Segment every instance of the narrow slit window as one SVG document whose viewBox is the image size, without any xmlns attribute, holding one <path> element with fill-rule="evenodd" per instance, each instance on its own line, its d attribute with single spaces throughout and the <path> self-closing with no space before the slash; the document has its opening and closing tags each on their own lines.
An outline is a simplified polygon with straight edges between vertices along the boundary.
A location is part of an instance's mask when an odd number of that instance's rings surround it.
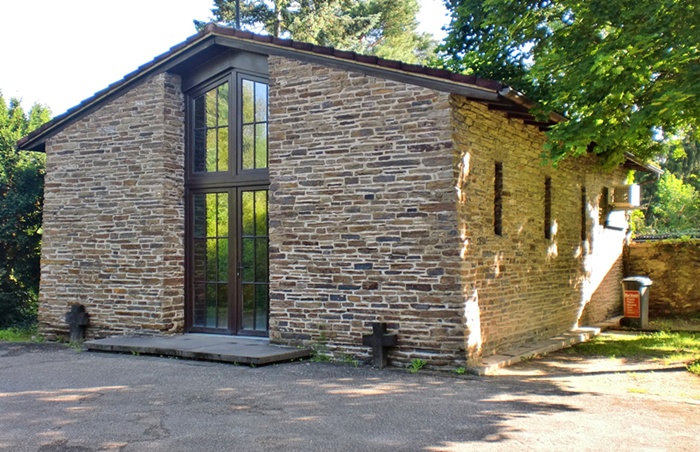
<svg viewBox="0 0 700 452">
<path fill-rule="evenodd" d="M 607 187 L 603 187 L 601 191 L 599 203 L 599 216 L 598 221 L 599 225 L 607 226 L 607 218 L 609 211 L 608 202 L 609 196 L 609 192 Z"/>
<path fill-rule="evenodd" d="M 499 236 L 502 235 L 502 230 L 503 188 L 503 165 L 500 161 L 495 163 L 494 184 L 494 233 Z"/>
<path fill-rule="evenodd" d="M 551 177 L 545 177 L 545 183 L 544 206 L 544 238 L 552 240 L 552 214 L 551 210 L 552 198 L 552 188 Z"/>
<path fill-rule="evenodd" d="M 581 189 L 581 241 L 586 241 L 588 237 L 587 236 L 587 199 L 586 188 L 584 185 Z"/>
</svg>

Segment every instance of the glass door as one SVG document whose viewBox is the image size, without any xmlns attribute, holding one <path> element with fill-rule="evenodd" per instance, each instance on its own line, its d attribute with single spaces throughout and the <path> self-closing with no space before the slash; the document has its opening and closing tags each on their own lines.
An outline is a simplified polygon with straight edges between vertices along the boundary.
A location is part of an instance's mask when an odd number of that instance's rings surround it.
<svg viewBox="0 0 700 452">
<path fill-rule="evenodd" d="M 233 188 L 227 190 L 193 193 L 189 197 L 191 234 L 189 260 L 189 296 L 190 302 L 189 331 L 225 334 L 267 335 L 269 303 L 268 238 L 268 193 L 266 189 Z"/>
</svg>

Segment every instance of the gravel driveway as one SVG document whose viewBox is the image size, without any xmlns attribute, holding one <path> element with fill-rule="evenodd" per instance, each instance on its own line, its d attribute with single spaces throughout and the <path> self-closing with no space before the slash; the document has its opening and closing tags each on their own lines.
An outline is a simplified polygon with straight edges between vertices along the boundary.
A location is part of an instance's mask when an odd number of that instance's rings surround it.
<svg viewBox="0 0 700 452">
<path fill-rule="evenodd" d="M 0 344 L 0 451 L 272 451 L 351 451 L 544 450 L 559 451 L 642 450 L 697 451 L 700 445 L 697 427 L 700 423 L 700 380 L 679 367 L 669 370 L 644 368 L 637 363 L 585 362 L 557 356 L 527 362 L 492 377 L 461 378 L 424 372 L 412 374 L 402 370 L 378 370 L 367 367 L 300 362 L 254 368 L 213 363 L 127 355 L 78 352 L 57 344 Z"/>
</svg>

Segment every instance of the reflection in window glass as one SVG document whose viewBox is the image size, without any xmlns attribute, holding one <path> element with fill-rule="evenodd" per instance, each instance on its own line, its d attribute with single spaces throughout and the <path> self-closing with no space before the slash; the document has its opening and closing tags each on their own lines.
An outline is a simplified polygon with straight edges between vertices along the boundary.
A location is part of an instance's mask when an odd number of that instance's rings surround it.
<svg viewBox="0 0 700 452">
<path fill-rule="evenodd" d="M 268 194 L 266 189 L 256 191 L 244 191 L 241 196 L 242 210 L 242 260 L 243 270 L 242 274 L 243 318 L 243 329 L 266 331 L 269 305 L 268 294 L 269 289 L 268 232 L 267 210 L 268 206 Z"/>
<path fill-rule="evenodd" d="M 229 97 L 229 83 L 224 83 L 194 99 L 194 124 L 193 137 L 194 141 L 193 166 L 195 172 L 219 172 L 228 170 L 228 157 L 229 153 L 228 144 L 228 134 L 229 111 L 228 105 Z"/>
<path fill-rule="evenodd" d="M 242 149 L 242 169 L 248 169 L 267 168 L 268 162 L 268 86 L 264 83 L 243 79 L 241 87 L 242 95 L 241 99 L 242 117 L 241 143 Z"/>
<path fill-rule="evenodd" d="M 209 328 L 227 328 L 228 322 L 228 308 L 229 240 L 228 236 L 229 202 L 228 193 L 208 193 L 193 195 L 194 233 L 194 246 L 193 250 L 194 260 L 193 271 L 194 299 L 194 326 Z"/>
</svg>

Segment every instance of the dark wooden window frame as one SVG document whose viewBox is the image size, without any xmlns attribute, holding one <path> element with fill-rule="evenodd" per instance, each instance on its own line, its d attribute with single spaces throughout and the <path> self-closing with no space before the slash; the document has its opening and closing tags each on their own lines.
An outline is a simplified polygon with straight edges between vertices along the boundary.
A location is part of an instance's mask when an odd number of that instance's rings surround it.
<svg viewBox="0 0 700 452">
<path fill-rule="evenodd" d="M 194 311 L 194 286 L 193 267 L 194 239 L 193 234 L 194 226 L 193 205 L 194 195 L 218 192 L 229 192 L 229 205 L 234 208 L 229 209 L 229 225 L 235 224 L 240 216 L 241 204 L 238 198 L 244 190 L 268 190 L 270 185 L 268 168 L 242 169 L 242 79 L 269 84 L 267 76 L 243 70 L 231 69 L 195 86 L 185 93 L 186 105 L 186 117 L 185 138 L 186 142 L 185 161 L 185 213 L 186 217 L 185 232 L 186 270 L 185 298 L 186 320 L 185 330 L 189 332 L 207 331 L 212 333 L 211 329 L 193 327 Z M 227 171 L 215 172 L 194 172 L 194 103 L 196 98 L 226 82 L 229 83 L 228 103 L 229 107 L 229 132 L 228 136 L 229 166 Z M 237 271 L 241 256 L 242 238 L 240 233 L 235 237 L 231 237 L 228 256 L 228 268 Z M 258 331 L 242 330 L 242 312 L 229 311 L 229 328 L 221 333 L 231 334 L 260 335 Z M 242 287 L 239 283 L 230 294 L 240 300 L 242 296 Z M 235 309 L 241 311 L 241 303 L 237 303 Z M 238 227 L 232 227 L 235 232 Z M 235 318 L 237 323 L 231 322 Z"/>
<path fill-rule="evenodd" d="M 241 127 L 242 96 L 238 95 L 243 79 L 268 84 L 268 79 L 262 76 L 240 71 L 233 71 L 223 76 L 217 77 L 206 83 L 197 87 L 186 94 L 187 101 L 186 138 L 187 145 L 186 158 L 186 184 L 187 188 L 219 187 L 235 185 L 246 185 L 260 183 L 269 183 L 269 172 L 268 168 L 260 169 L 242 169 L 242 137 L 240 133 Z M 197 172 L 193 171 L 194 163 L 194 137 L 192 131 L 194 127 L 194 120 L 192 112 L 195 99 L 225 82 L 229 82 L 229 106 L 235 106 L 234 110 L 229 107 L 229 167 L 227 171 L 215 172 Z"/>
</svg>

